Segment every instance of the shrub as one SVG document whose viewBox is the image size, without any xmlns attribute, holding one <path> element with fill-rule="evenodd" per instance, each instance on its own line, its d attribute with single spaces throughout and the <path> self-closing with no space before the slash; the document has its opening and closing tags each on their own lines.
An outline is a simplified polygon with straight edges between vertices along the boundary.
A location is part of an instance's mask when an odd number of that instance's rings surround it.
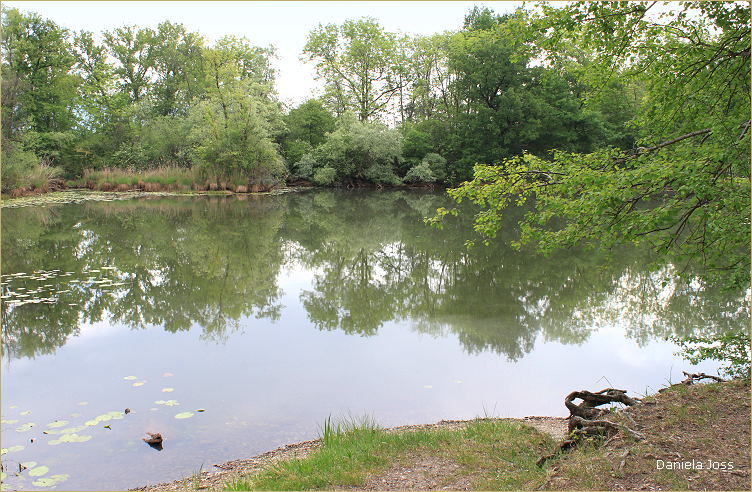
<svg viewBox="0 0 752 492">
<path fill-rule="evenodd" d="M 335 182 L 336 176 L 336 169 L 329 167 L 324 167 L 317 170 L 314 174 L 312 180 L 316 184 L 322 186 L 326 186 L 330 185 Z"/>
<path fill-rule="evenodd" d="M 409 182 L 416 182 L 431 183 L 436 181 L 436 178 L 427 162 L 423 161 L 422 163 L 410 169 L 404 178 L 404 181 Z"/>
</svg>

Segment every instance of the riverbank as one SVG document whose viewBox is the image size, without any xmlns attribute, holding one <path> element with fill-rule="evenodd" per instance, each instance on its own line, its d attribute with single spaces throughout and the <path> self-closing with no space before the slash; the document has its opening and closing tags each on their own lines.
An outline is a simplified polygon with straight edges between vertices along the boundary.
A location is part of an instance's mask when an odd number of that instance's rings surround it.
<svg viewBox="0 0 752 492">
<path fill-rule="evenodd" d="M 321 488 L 345 490 L 417 490 L 440 489 L 467 490 L 494 490 L 513 483 L 514 488 L 531 490 L 750 490 L 750 386 L 742 380 L 691 386 L 675 385 L 645 399 L 638 405 L 610 414 L 609 420 L 620 422 L 645 436 L 644 441 L 620 434 L 603 443 L 580 446 L 538 467 L 534 458 L 550 451 L 566 435 L 566 420 L 543 417 L 520 419 L 479 419 L 471 421 L 443 421 L 436 424 L 400 427 L 383 431 L 380 442 L 389 448 L 387 435 L 402 436 L 402 441 L 409 441 L 406 436 L 419 433 L 431 434 L 438 439 L 417 440 L 412 444 L 390 450 L 378 448 L 374 455 L 384 455 L 377 466 L 367 466 L 343 481 L 330 480 Z M 339 476 L 337 471 L 314 469 L 313 458 L 327 448 L 321 439 L 291 445 L 251 458 L 229 462 L 179 481 L 135 488 L 130 490 L 244 489 L 248 485 L 268 491 L 274 483 L 284 485 L 282 478 L 289 479 L 291 468 L 331 477 Z"/>
</svg>

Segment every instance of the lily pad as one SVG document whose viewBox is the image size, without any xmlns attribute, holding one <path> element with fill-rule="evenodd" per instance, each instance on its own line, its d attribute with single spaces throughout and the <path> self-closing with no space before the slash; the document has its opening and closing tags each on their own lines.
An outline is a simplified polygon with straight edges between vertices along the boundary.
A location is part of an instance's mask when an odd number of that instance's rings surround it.
<svg viewBox="0 0 752 492">
<path fill-rule="evenodd" d="M 70 422 L 66 421 L 58 421 L 48 424 L 48 427 L 54 428 L 59 427 L 61 427 L 68 424 Z"/>
<path fill-rule="evenodd" d="M 164 388 L 163 387 L 162 392 L 170 392 L 174 391 L 174 388 Z"/>
<path fill-rule="evenodd" d="M 56 440 L 52 440 L 48 441 L 48 445 L 57 445 L 61 443 L 62 441 L 59 439 L 54 439 Z"/>
<path fill-rule="evenodd" d="M 100 421 L 94 420 L 90 420 L 85 423 L 86 426 L 96 426 L 99 422 Z"/>
<path fill-rule="evenodd" d="M 25 412 L 21 412 L 20 415 L 27 415 L 31 413 L 31 411 L 23 411 Z"/>
<path fill-rule="evenodd" d="M 25 423 L 20 427 L 15 430 L 18 432 L 25 432 L 31 430 L 31 428 L 36 424 L 32 423 Z"/>
<path fill-rule="evenodd" d="M 16 419 L 13 419 L 9 420 L 4 420 L 1 422 L 11 424 L 18 423 L 18 420 Z"/>
<path fill-rule="evenodd" d="M 123 418 L 125 414 L 123 412 L 117 411 L 113 411 L 109 412 L 105 415 L 109 415 L 114 419 L 121 419 Z"/>
<path fill-rule="evenodd" d="M 143 381 L 139 382 L 133 383 L 133 386 L 140 386 L 144 385 L 145 381 Z"/>
<path fill-rule="evenodd" d="M 128 376 L 123 378 L 126 380 L 133 380 L 137 379 L 137 376 Z"/>
<path fill-rule="evenodd" d="M 34 468 L 37 464 L 37 462 L 31 461 L 27 462 L 21 463 L 21 466 L 27 469 L 29 469 Z"/>
<path fill-rule="evenodd" d="M 86 405 L 89 403 L 87 402 L 79 402 L 78 405 L 82 405 L 80 406 Z"/>
<path fill-rule="evenodd" d="M 40 476 L 45 474 L 49 472 L 49 468 L 46 466 L 39 466 L 29 471 L 29 475 L 32 476 Z"/>
<path fill-rule="evenodd" d="M 57 482 L 56 480 L 49 478 L 44 478 L 33 481 L 32 484 L 39 487 L 46 487 L 55 485 Z"/>
<path fill-rule="evenodd" d="M 167 402 L 163 400 L 158 400 L 154 402 L 156 403 L 154 404 L 164 404 Z"/>
<path fill-rule="evenodd" d="M 65 474 L 57 474 L 52 476 L 49 478 L 53 479 L 58 482 L 66 481 L 70 476 L 71 475 Z"/>
<path fill-rule="evenodd" d="M 91 439 L 93 437 L 90 435 L 79 435 L 74 439 L 69 442 L 85 442 Z"/>
<path fill-rule="evenodd" d="M 1 449 L 0 450 L 0 455 L 5 455 L 8 451 L 8 449 L 7 448 L 3 448 Z"/>
<path fill-rule="evenodd" d="M 175 400 L 168 400 L 170 401 L 166 401 L 165 404 L 166 406 L 170 406 L 179 405 L 179 403 Z"/>
<path fill-rule="evenodd" d="M 8 449 L 8 452 L 16 452 L 20 451 L 24 449 L 24 446 L 22 445 L 17 445 L 6 449 Z"/>
<path fill-rule="evenodd" d="M 192 417 L 194 414 L 191 412 L 183 412 L 178 414 L 174 417 L 177 419 L 184 419 Z"/>
<path fill-rule="evenodd" d="M 7 479 L 7 474 L 4 472 L 0 472 L 0 480 L 5 480 L 6 477 Z"/>
<path fill-rule="evenodd" d="M 107 421 L 112 419 L 112 416 L 107 414 L 103 415 L 101 415 L 96 417 L 95 420 L 102 422 Z"/>
</svg>

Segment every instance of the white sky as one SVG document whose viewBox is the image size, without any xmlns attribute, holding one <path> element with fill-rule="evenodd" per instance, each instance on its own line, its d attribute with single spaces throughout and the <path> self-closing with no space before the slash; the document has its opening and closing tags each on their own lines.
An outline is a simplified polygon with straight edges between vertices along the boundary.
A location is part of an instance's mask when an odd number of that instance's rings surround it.
<svg viewBox="0 0 752 492">
<path fill-rule="evenodd" d="M 224 35 L 246 36 L 253 45 L 264 46 L 275 45 L 279 59 L 273 62 L 278 71 L 277 90 L 282 101 L 298 103 L 308 97 L 319 94 L 320 83 L 314 81 L 314 63 L 304 64 L 298 59 L 310 32 L 321 24 L 335 23 L 339 25 L 348 19 L 357 20 L 365 16 L 374 17 L 385 31 L 424 35 L 460 29 L 466 13 L 475 5 L 484 5 L 499 13 L 512 11 L 523 2 L 478 0 L 474 1 L 6 1 L 3 5 L 33 12 L 73 31 L 88 30 L 96 35 L 126 24 L 155 29 L 162 21 L 183 24 L 189 32 L 198 32 L 213 41 Z"/>
</svg>

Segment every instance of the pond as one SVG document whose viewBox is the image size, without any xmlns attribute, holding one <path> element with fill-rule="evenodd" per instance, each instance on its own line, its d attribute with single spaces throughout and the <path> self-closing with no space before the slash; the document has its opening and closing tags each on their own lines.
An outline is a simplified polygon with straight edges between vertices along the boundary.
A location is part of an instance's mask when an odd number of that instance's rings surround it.
<svg viewBox="0 0 752 492">
<path fill-rule="evenodd" d="M 523 210 L 511 210 L 502 233 L 488 246 L 464 247 L 465 240 L 473 237 L 470 205 L 442 231 L 425 226 L 421 218 L 453 202 L 441 191 L 390 190 L 386 191 L 312 190 L 264 196 L 164 196 L 2 209 L 2 406 L 3 488 L 18 489 L 117 490 L 187 477 L 200 469 L 219 471 L 212 465 L 256 455 L 290 443 L 317 438 L 326 417 L 371 415 L 386 427 L 485 416 L 518 417 L 535 415 L 568 416 L 563 400 L 570 391 L 617 387 L 636 397 L 682 379 L 681 370 L 715 371 L 714 362 L 692 367 L 677 356 L 671 335 L 707 334 L 750 326 L 748 296 L 663 279 L 677 267 L 668 263 L 659 271 L 649 271 L 650 251 L 622 248 L 610 264 L 592 251 L 573 249 L 542 258 L 531 247 L 511 248 Z M 144 443 L 147 432 L 160 432 L 164 439 L 161 451 Z M 19 463 L 28 467 L 17 475 Z"/>
</svg>

